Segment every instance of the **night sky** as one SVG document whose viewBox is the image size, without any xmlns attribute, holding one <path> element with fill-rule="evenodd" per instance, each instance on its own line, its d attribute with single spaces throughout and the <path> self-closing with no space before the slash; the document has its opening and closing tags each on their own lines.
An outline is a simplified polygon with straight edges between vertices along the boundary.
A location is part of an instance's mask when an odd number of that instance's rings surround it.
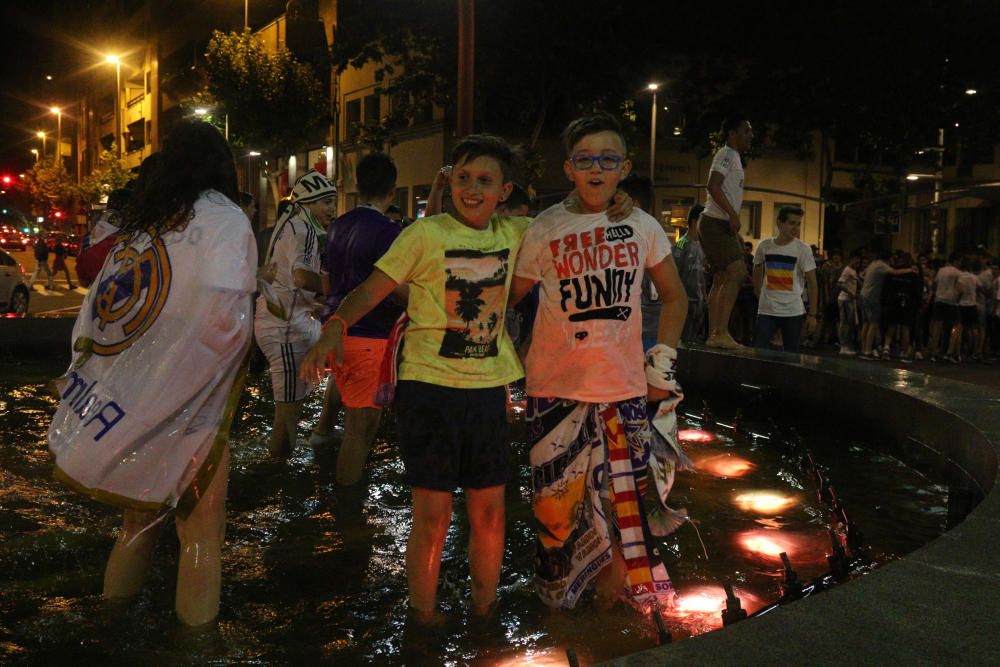
<svg viewBox="0 0 1000 667">
<path fill-rule="evenodd" d="M 844 124 L 859 123 L 857 108 L 869 103 L 866 116 L 884 115 L 881 132 L 892 131 L 894 114 L 900 118 L 899 133 L 907 132 L 908 118 L 953 110 L 941 101 L 971 86 L 984 93 L 974 112 L 980 121 L 993 124 L 1000 80 L 993 52 L 1000 36 L 1000 2 L 978 0 L 832 3 L 820 4 L 761 2 L 735 4 L 695 2 L 618 3 L 593 1 L 479 0 L 477 11 L 480 45 L 492 43 L 484 31 L 498 32 L 514 48 L 532 34 L 531 17 L 518 21 L 526 8 L 541 5 L 564 16 L 560 29 L 581 35 L 578 48 L 565 41 L 547 57 L 577 62 L 580 76 L 586 78 L 589 67 L 612 59 L 624 63 L 638 82 L 669 66 L 669 58 L 684 54 L 697 61 L 701 54 L 739 58 L 753 71 L 750 87 L 766 102 L 770 85 L 781 86 L 766 74 L 790 69 L 797 90 L 793 100 L 769 100 L 772 107 L 802 105 L 811 114 L 845 114 Z M 116 22 L 143 3 L 138 0 L 53 0 L 7 1 L 0 8 L 4 30 L 0 106 L 0 170 L 20 170 L 32 164 L 31 148 L 37 147 L 36 130 L 55 131 L 55 118 L 46 108 L 73 100 L 62 93 L 87 84 L 87 67 L 102 67 L 101 55 L 114 40 Z M 387 8 L 379 17 L 390 30 L 415 12 L 445 27 L 454 19 L 454 0 L 369 0 L 362 4 Z M 252 25 L 273 18 L 285 3 L 272 0 L 250 0 Z M 236 0 L 204 0 L 233 15 L 231 27 L 242 24 L 243 3 Z M 358 0 L 341 0 L 342 13 Z M 697 83 L 704 89 L 717 85 L 709 80 Z M 182 0 L 157 0 L 163 7 Z"/>
</svg>

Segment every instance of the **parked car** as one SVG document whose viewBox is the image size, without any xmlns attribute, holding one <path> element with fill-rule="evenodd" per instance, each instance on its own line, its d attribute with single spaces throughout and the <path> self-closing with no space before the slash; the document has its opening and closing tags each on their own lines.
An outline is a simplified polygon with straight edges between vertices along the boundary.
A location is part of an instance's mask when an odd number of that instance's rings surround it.
<svg viewBox="0 0 1000 667">
<path fill-rule="evenodd" d="M 31 244 L 30 238 L 19 230 L 8 226 L 0 227 L 0 248 L 8 250 L 17 250 L 19 251 L 27 249 Z"/>
<path fill-rule="evenodd" d="M 78 255 L 80 248 L 80 244 L 79 240 L 76 236 L 66 234 L 62 232 L 49 232 L 45 238 L 46 244 L 50 250 L 54 249 L 57 240 L 61 239 L 64 246 L 66 248 L 67 254 L 74 257 Z"/>
<path fill-rule="evenodd" d="M 25 316 L 28 310 L 30 295 L 24 271 L 20 264 L 7 252 L 0 250 L 0 312 L 21 316 Z"/>
</svg>

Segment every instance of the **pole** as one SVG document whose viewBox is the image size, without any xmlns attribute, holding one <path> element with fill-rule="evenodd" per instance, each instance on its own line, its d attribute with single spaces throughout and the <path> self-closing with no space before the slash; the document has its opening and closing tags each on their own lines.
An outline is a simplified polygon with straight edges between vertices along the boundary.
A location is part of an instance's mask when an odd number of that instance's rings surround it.
<svg viewBox="0 0 1000 667">
<path fill-rule="evenodd" d="M 932 215 L 932 229 L 931 233 L 932 251 L 932 257 L 936 257 L 939 251 L 940 233 L 940 216 L 941 212 L 939 206 L 941 197 L 943 174 L 944 150 L 944 127 L 939 127 L 938 133 L 936 171 L 934 181 L 934 189 Z"/>
<path fill-rule="evenodd" d="M 121 65 L 120 60 L 115 60 L 116 69 L 115 120 L 115 135 L 119 160 L 123 157 L 121 118 Z"/>
<path fill-rule="evenodd" d="M 474 65 L 474 0 L 458 0 L 458 105 L 457 132 L 460 137 L 472 133 L 473 121 Z"/>
<path fill-rule="evenodd" d="M 248 8 L 249 0 L 245 0 L 244 5 L 245 10 L 244 15 L 244 31 L 248 30 Z"/>
<path fill-rule="evenodd" d="M 46 142 L 46 136 L 44 133 L 41 135 L 42 143 L 42 156 L 43 162 L 47 155 Z"/>
<path fill-rule="evenodd" d="M 652 107 L 650 145 L 650 175 L 651 183 L 655 183 L 655 155 L 656 137 L 657 115 L 657 91 L 653 89 L 652 102 Z"/>
<path fill-rule="evenodd" d="M 225 115 L 225 126 L 224 137 L 228 143 L 229 137 L 229 117 L 227 112 Z"/>
<path fill-rule="evenodd" d="M 56 155 L 57 169 L 61 171 L 63 166 L 62 164 L 61 147 L 61 110 L 56 112 L 57 116 L 57 134 Z"/>
</svg>

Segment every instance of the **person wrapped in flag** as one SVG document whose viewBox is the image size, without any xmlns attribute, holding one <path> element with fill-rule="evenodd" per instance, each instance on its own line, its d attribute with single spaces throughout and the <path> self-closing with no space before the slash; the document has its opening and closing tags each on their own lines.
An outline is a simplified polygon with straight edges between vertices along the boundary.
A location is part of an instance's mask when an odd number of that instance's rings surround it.
<svg viewBox="0 0 1000 667">
<path fill-rule="evenodd" d="M 540 283 L 539 306 L 532 343 L 525 361 L 528 428 L 533 489 L 533 505 L 538 531 L 535 585 L 542 600 L 552 607 L 573 608 L 592 582 L 606 604 L 623 597 L 639 608 L 672 604 L 675 593 L 652 537 L 674 528 L 684 515 L 667 510 L 664 503 L 677 466 L 683 462 L 677 442 L 674 410 L 681 397 L 675 372 L 676 350 L 687 312 L 687 298 L 673 262 L 669 240 L 656 220 L 636 208 L 622 221 L 610 222 L 605 211 L 618 184 L 631 169 L 619 123 L 608 114 L 598 114 L 573 121 L 563 134 L 567 157 L 563 170 L 576 187 L 575 196 L 541 213 L 526 231 L 511 290 L 511 304 Z M 656 343 L 644 365 L 641 333 L 640 285 L 647 271 L 662 300 Z M 663 511 L 652 517 L 644 509 L 643 496 L 655 489 Z"/>
<path fill-rule="evenodd" d="M 220 132 L 208 123 L 193 120 L 180 122 L 166 139 L 160 164 L 123 213 L 120 233 L 83 303 L 73 331 L 73 363 L 67 374 L 57 382 L 61 398 L 47 434 L 58 480 L 103 502 L 124 507 L 124 522 L 106 568 L 103 593 L 106 598 L 132 598 L 143 586 L 163 520 L 173 513 L 180 543 L 175 611 L 183 623 L 199 626 L 217 617 L 221 586 L 221 547 L 224 534 L 229 455 L 228 430 L 241 391 L 252 328 L 252 294 L 255 288 L 256 247 L 248 221 L 235 201 L 238 194 L 234 158 Z"/>
</svg>

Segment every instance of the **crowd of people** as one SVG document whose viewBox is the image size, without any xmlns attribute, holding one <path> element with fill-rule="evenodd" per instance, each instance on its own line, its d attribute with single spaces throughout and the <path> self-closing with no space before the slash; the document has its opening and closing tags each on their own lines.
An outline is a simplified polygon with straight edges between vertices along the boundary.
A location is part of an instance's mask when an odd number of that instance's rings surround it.
<svg viewBox="0 0 1000 667">
<path fill-rule="evenodd" d="M 839 249 L 825 257 L 815 245 L 809 246 L 800 240 L 804 209 L 786 205 L 777 212 L 776 236 L 762 239 L 756 248 L 739 238 L 744 173 L 740 157 L 753 137 L 748 120 L 734 116 L 721 128 L 726 141 L 716 154 L 710 169 L 707 205 L 692 207 L 687 230 L 673 251 L 689 302 L 683 343 L 728 349 L 776 347 L 791 352 L 828 345 L 836 346 L 841 354 L 867 360 L 889 359 L 992 363 L 1000 354 L 1000 260 L 981 247 L 951 253 L 946 261 L 889 249 L 881 245 L 853 250 L 845 263 Z"/>
<path fill-rule="evenodd" d="M 391 157 L 374 151 L 355 166 L 359 205 L 335 218 L 337 188 L 313 169 L 299 178 L 265 238 L 255 240 L 249 223 L 257 203 L 237 190 L 232 152 L 218 131 L 200 120 L 182 121 L 170 134 L 161 153 L 147 159 L 131 192 L 116 196 L 81 264 L 97 267 L 73 333 L 73 363 L 60 385 L 60 402 L 48 434 L 58 477 L 75 489 L 125 508 L 123 523 L 106 570 L 104 596 L 129 599 L 142 587 L 163 520 L 174 514 L 181 547 L 175 610 L 187 625 L 207 623 L 218 615 L 228 470 L 228 429 L 242 389 L 253 338 L 268 365 L 275 406 L 268 451 L 279 460 L 295 448 L 304 399 L 326 380 L 323 409 L 308 441 L 312 447 L 338 447 L 336 495 L 342 504 L 364 504 L 364 464 L 387 405 L 392 407 L 413 517 L 405 555 L 411 619 L 420 626 L 438 624 L 437 595 L 442 550 L 452 518 L 453 493 L 463 489 L 470 529 L 471 616 L 493 617 L 505 543 L 505 486 L 510 480 L 509 385 L 524 380 L 533 506 L 538 527 L 535 585 L 541 600 L 555 608 L 573 608 L 590 589 L 600 605 L 624 599 L 639 609 L 673 602 L 673 586 L 654 542 L 687 518 L 666 505 L 675 473 L 686 461 L 677 439 L 676 408 L 683 396 L 675 372 L 681 338 L 728 350 L 741 347 L 727 327 L 750 274 L 758 345 L 780 334 L 786 349 L 797 349 L 800 331 L 815 341 L 832 331 L 817 315 L 830 298 L 838 302 L 844 350 L 864 340 L 906 350 L 925 330 L 905 335 L 890 299 L 884 321 L 865 289 L 879 279 L 883 295 L 925 278 L 904 265 L 860 271 L 860 256 L 838 271 L 836 258 L 821 264 L 798 238 L 803 212 L 794 206 L 781 210 L 778 236 L 760 245 L 747 266 L 738 220 L 743 175 L 739 157 L 753 136 L 748 120 L 735 116 L 722 127 L 728 144 L 712 164 L 707 208 L 693 211 L 688 233 L 673 246 L 660 223 L 643 210 L 652 206 L 652 183 L 632 174 L 623 132 L 615 117 L 600 112 L 577 119 L 564 130 L 564 173 L 573 190 L 563 201 L 529 218 L 529 194 L 512 180 L 513 151 L 501 137 L 473 134 L 460 140 L 433 184 L 425 217 L 406 226 L 390 217 L 398 173 Z M 949 271 L 943 268 L 928 285 L 937 285 L 936 323 L 963 328 L 967 279 L 954 278 L 954 314 L 945 308 Z M 343 409 L 343 437 L 332 428 Z M 967 333 L 973 347 L 986 339 Z"/>
</svg>

